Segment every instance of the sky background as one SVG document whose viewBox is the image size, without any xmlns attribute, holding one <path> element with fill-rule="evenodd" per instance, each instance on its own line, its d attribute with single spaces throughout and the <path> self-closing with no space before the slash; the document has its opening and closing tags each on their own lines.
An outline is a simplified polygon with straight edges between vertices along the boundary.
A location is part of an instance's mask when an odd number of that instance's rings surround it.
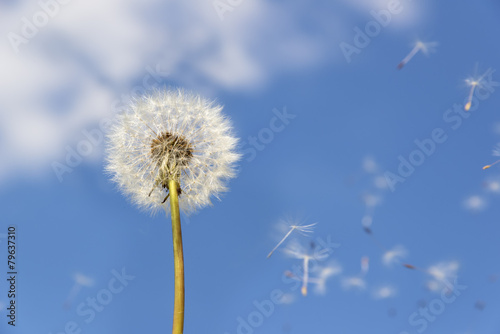
<svg viewBox="0 0 500 334">
<path fill-rule="evenodd" d="M 369 12 L 387 10 L 388 0 L 286 1 L 161 1 L 157 0 L 40 2 L 0 0 L 0 264 L 5 278 L 7 255 L 7 226 L 17 226 L 17 327 L 7 326 L 7 285 L 4 277 L 0 282 L 0 333 L 168 333 L 171 329 L 173 304 L 173 264 L 170 219 L 161 213 L 153 217 L 130 204 L 103 173 L 105 153 L 101 125 L 121 109 L 129 98 L 153 87 L 180 86 L 217 100 L 233 122 L 243 155 L 238 176 L 220 202 L 182 219 L 186 272 L 186 304 L 185 333 L 326 333 L 500 333 L 500 242 L 500 167 L 481 168 L 497 159 L 491 153 L 500 138 L 500 72 L 493 72 L 460 123 L 445 121 L 450 108 L 462 109 L 470 89 L 464 81 L 500 67 L 500 1 L 455 1 L 401 0 L 401 13 L 391 15 L 389 22 L 370 38 L 370 43 L 346 59 L 340 46 L 343 42 L 353 45 L 356 32 L 375 19 Z M 327 259 L 313 259 L 311 278 L 318 277 L 322 268 L 339 270 L 324 282 L 325 290 L 316 292 L 314 279 L 305 298 L 287 271 L 300 271 L 303 262 L 286 254 L 292 239 L 308 250 L 330 240 Z M 386 181 L 387 171 L 397 175 L 401 157 L 408 159 L 419 148 L 415 143 L 432 137 L 433 130 L 441 128 L 447 139 L 392 191 Z M 66 164 L 68 154 L 85 144 L 87 132 L 96 136 L 88 151 L 66 174 L 55 173 L 54 163 Z M 305 236 L 295 233 L 267 260 L 266 255 L 287 232 L 286 224 L 316 224 L 314 232 Z M 420 51 L 403 69 L 397 70 L 398 63 L 410 52 L 417 40 L 440 43 L 427 57 Z M 131 276 L 121 293 L 109 293 L 109 285 L 117 271 Z M 266 138 L 276 115 L 285 111 L 292 116 L 282 130 Z M 88 310 L 87 299 L 97 298 L 108 303 L 91 319 L 76 309 Z M 268 305 L 274 290 L 283 293 L 278 302 L 262 314 L 257 305 Z M 249 136 L 265 138 L 255 156 Z M 361 271 L 361 258 L 369 258 L 369 269 Z M 403 267 L 401 263 L 413 264 L 415 271 Z M 24 27 L 36 21 L 36 30 Z M 452 291 L 442 284 L 452 282 Z"/>
</svg>

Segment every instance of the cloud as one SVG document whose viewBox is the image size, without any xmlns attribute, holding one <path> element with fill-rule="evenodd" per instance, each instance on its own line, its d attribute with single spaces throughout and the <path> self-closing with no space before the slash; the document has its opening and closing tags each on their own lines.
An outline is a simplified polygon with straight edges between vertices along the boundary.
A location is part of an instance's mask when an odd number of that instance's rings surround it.
<svg viewBox="0 0 500 334">
<path fill-rule="evenodd" d="M 64 160 L 66 146 L 79 140 L 82 130 L 91 127 L 103 118 L 112 116 L 117 98 L 130 93 L 134 86 L 172 84 L 181 85 L 211 95 L 221 90 L 234 91 L 261 89 L 282 73 L 304 71 L 337 60 L 345 64 L 337 46 L 343 35 L 351 35 L 351 23 L 346 20 L 346 7 L 342 1 L 316 6 L 299 2 L 268 2 L 263 0 L 245 1 L 226 12 L 222 21 L 211 1 L 193 0 L 167 2 L 158 0 L 101 1 L 91 0 L 62 4 L 54 0 L 52 9 L 42 8 L 39 2 L 18 2 L 0 6 L 0 29 L 11 37 L 0 40 L 0 71 L 2 75 L 0 94 L 0 152 L 1 156 L 0 179 L 16 173 L 36 172 L 50 168 L 51 162 Z M 161 68 L 161 81 L 148 79 L 149 68 Z M 13 33 L 24 42 L 12 42 Z M 30 30 L 30 37 L 22 34 Z"/>
</svg>

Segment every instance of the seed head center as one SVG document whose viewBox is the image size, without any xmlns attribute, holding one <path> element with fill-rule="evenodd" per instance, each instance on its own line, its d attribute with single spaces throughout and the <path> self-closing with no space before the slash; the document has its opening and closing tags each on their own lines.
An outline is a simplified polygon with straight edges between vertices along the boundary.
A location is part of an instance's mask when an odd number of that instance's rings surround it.
<svg viewBox="0 0 500 334">
<path fill-rule="evenodd" d="M 193 146 L 182 136 L 173 134 L 169 132 L 163 132 L 151 141 L 151 154 L 152 158 L 158 165 L 166 167 L 171 173 L 176 172 L 175 169 L 186 167 L 189 163 L 193 155 Z"/>
</svg>

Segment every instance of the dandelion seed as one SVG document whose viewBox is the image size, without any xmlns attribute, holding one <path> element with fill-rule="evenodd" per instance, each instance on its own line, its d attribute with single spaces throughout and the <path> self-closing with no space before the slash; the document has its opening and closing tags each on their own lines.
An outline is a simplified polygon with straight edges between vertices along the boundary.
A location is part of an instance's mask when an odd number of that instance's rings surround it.
<svg viewBox="0 0 500 334">
<path fill-rule="evenodd" d="M 302 282 L 301 292 L 305 297 L 307 294 L 307 288 L 309 276 L 309 261 L 314 258 L 310 253 L 303 248 L 298 242 L 294 242 L 284 251 L 289 255 L 303 261 L 302 276 L 301 280 Z"/>
<path fill-rule="evenodd" d="M 116 124 L 109 135 L 108 158 L 106 169 L 121 190 L 140 208 L 153 212 L 163 208 L 171 214 L 174 252 L 175 284 L 173 334 L 183 333 L 184 315 L 184 261 L 183 257 L 180 209 L 188 214 L 210 204 L 212 196 L 218 198 L 221 193 L 227 190 L 226 181 L 235 176 L 235 164 L 241 156 L 235 152 L 237 140 L 232 134 L 232 128 L 228 119 L 221 114 L 222 107 L 215 104 L 192 93 L 181 90 L 157 90 L 150 94 L 134 100 L 122 114 L 118 115 Z"/>
<path fill-rule="evenodd" d="M 452 261 L 448 262 L 441 262 L 428 268 L 426 271 L 433 279 L 427 282 L 427 287 L 432 291 L 441 291 L 444 287 L 449 291 L 453 291 L 453 287 L 450 281 L 454 280 L 457 276 L 457 272 L 459 268 L 459 263 L 456 261 Z"/>
<path fill-rule="evenodd" d="M 366 281 L 361 277 L 357 276 L 354 276 L 350 277 L 346 277 L 342 279 L 341 283 L 342 287 L 346 290 L 349 290 L 353 288 L 360 290 L 365 290 L 366 288 Z"/>
<path fill-rule="evenodd" d="M 314 272 L 318 272 L 314 278 L 309 278 L 309 282 L 316 285 L 314 291 L 319 294 L 324 294 L 326 291 L 326 283 L 329 278 L 337 275 L 341 273 L 342 269 L 340 265 L 335 262 L 334 261 L 324 267 L 318 268 Z"/>
<path fill-rule="evenodd" d="M 390 266 L 395 263 L 401 263 L 401 259 L 407 256 L 407 251 L 403 246 L 399 245 L 398 245 L 393 248 L 393 249 L 386 251 L 383 255 L 382 261 L 386 266 Z"/>
<path fill-rule="evenodd" d="M 475 308 L 481 311 L 483 311 L 486 306 L 486 303 L 485 302 L 481 300 L 477 300 L 474 305 Z"/>
<path fill-rule="evenodd" d="M 419 51 L 423 51 L 422 52 L 427 55 L 431 52 L 434 52 L 435 48 L 438 44 L 437 42 L 423 42 L 419 40 L 415 43 L 415 44 L 413 48 L 410 52 L 398 65 L 398 69 L 402 69 Z"/>
<path fill-rule="evenodd" d="M 476 88 L 480 88 L 484 87 L 484 78 L 489 75 L 493 73 L 494 71 L 493 69 L 489 68 L 484 74 L 478 77 L 472 77 L 465 80 L 466 84 L 471 87 L 470 88 L 470 89 L 468 97 L 467 102 L 464 107 L 464 111 L 469 111 L 471 107 L 472 103 L 472 101 Z"/>
<path fill-rule="evenodd" d="M 495 156 L 500 156 L 500 144 L 497 144 L 495 148 L 493 150 L 492 155 Z M 483 170 L 487 169 L 495 165 L 500 162 L 500 160 L 498 160 L 493 163 L 485 166 L 484 165 Z"/>
<path fill-rule="evenodd" d="M 487 204 L 484 198 L 478 195 L 474 195 L 469 197 L 463 202 L 464 207 L 469 210 L 474 211 L 479 211 L 483 210 L 486 206 Z"/>
<path fill-rule="evenodd" d="M 395 296 L 397 292 L 395 288 L 391 286 L 387 285 L 386 285 L 373 290 L 372 293 L 372 297 L 377 300 L 390 298 Z"/>
<path fill-rule="evenodd" d="M 368 273 L 369 269 L 369 258 L 366 256 L 365 256 L 361 258 L 361 271 L 362 275 L 366 275 Z"/>
<path fill-rule="evenodd" d="M 301 291 L 302 295 L 305 296 L 307 295 L 307 288 L 309 273 L 309 263 L 310 257 L 304 257 L 303 262 L 303 271 L 304 271 L 303 275 Z"/>
<path fill-rule="evenodd" d="M 373 158 L 368 156 L 364 158 L 363 163 L 363 169 L 366 173 L 373 174 L 377 172 L 379 168 L 377 164 Z"/>
<path fill-rule="evenodd" d="M 387 250 L 384 246 L 378 239 L 374 234 L 372 229 L 368 226 L 370 225 L 366 225 L 364 221 L 362 221 L 363 225 L 363 229 L 367 235 L 368 234 L 370 236 L 378 248 L 379 248 L 384 252 L 388 251 Z M 371 218 L 369 221 L 371 225 Z"/>
<path fill-rule="evenodd" d="M 268 259 L 280 245 L 291 235 L 294 230 L 295 230 L 304 235 L 306 235 L 312 233 L 314 226 L 318 223 L 312 223 L 314 224 L 304 225 L 290 225 L 290 229 L 289 230 L 285 235 L 278 243 L 270 252 L 267 256 Z"/>
<path fill-rule="evenodd" d="M 64 308 L 69 309 L 74 299 L 78 294 L 82 288 L 83 287 L 90 287 L 94 284 L 94 280 L 91 278 L 80 273 L 76 273 L 73 278 L 75 282 L 67 297 L 65 302 L 64 303 Z"/>
</svg>

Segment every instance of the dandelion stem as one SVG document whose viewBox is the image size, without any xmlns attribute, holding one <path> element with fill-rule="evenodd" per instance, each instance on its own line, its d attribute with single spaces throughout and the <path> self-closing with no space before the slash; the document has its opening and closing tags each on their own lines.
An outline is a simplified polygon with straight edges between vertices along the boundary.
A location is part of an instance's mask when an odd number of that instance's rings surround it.
<svg viewBox="0 0 500 334">
<path fill-rule="evenodd" d="M 178 196 L 179 182 L 174 179 L 168 179 L 168 185 L 170 197 L 170 201 L 172 224 L 173 245 L 174 253 L 175 281 L 175 295 L 174 304 L 173 327 L 172 334 L 183 334 L 184 316 L 185 293 L 184 282 L 184 265 L 183 252 L 182 237 L 180 216 Z"/>
</svg>

